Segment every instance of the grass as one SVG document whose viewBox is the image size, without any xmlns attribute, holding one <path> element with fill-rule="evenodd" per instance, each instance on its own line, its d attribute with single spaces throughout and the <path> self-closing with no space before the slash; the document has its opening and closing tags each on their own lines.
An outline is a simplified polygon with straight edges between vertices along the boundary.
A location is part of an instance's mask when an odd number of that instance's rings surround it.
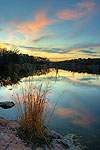
<svg viewBox="0 0 100 150">
<path fill-rule="evenodd" d="M 19 118 L 20 128 L 18 129 L 18 133 L 20 137 L 24 137 L 22 138 L 29 143 L 33 143 L 32 142 L 36 145 L 49 144 L 50 142 L 50 140 L 48 130 L 46 126 L 46 123 L 48 126 L 48 122 L 49 123 L 54 111 L 54 107 L 53 109 L 50 117 L 48 117 L 46 112 L 47 112 L 49 106 L 47 102 L 48 102 L 47 97 L 47 95 L 51 89 L 50 88 L 49 86 L 46 86 L 44 90 L 42 84 L 38 87 L 30 85 L 27 89 L 28 90 L 23 90 L 22 98 L 21 100 L 19 94 L 17 94 L 18 102 L 17 100 L 18 108 Z"/>
</svg>

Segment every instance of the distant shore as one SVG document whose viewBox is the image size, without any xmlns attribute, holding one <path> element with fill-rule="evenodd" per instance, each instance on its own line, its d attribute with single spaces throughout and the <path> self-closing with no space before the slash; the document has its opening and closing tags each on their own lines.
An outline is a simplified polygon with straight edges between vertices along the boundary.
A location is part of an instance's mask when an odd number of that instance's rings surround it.
<svg viewBox="0 0 100 150">
<path fill-rule="evenodd" d="M 100 74 L 100 58 L 92 58 L 84 59 L 80 58 L 78 59 L 69 60 L 54 62 L 52 63 L 51 66 L 57 69 L 61 69 L 70 71 L 74 72 L 83 73 L 98 74 Z"/>
</svg>

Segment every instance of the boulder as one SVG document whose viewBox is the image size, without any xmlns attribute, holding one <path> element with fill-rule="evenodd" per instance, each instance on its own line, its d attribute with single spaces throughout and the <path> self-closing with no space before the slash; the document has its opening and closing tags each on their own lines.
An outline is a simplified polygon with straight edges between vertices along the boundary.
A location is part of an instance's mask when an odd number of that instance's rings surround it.
<svg viewBox="0 0 100 150">
<path fill-rule="evenodd" d="M 8 109 L 14 106 L 15 104 L 13 102 L 7 101 L 5 102 L 0 102 L 0 107 L 4 109 Z"/>
<path fill-rule="evenodd" d="M 64 137 L 62 135 L 53 130 L 50 130 L 49 133 L 51 137 L 51 138 L 56 139 L 62 139 Z"/>
</svg>

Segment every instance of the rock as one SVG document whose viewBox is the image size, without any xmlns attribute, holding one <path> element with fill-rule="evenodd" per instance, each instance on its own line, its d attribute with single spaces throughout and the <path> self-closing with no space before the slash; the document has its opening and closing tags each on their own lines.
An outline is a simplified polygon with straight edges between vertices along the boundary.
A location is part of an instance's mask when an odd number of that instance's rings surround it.
<svg viewBox="0 0 100 150">
<path fill-rule="evenodd" d="M 79 147 L 81 146 L 76 146 L 72 145 L 68 150 L 83 150 Z"/>
<path fill-rule="evenodd" d="M 44 150 L 40 147 L 38 147 L 34 150 Z"/>
<path fill-rule="evenodd" d="M 0 107 L 2 107 L 4 109 L 8 109 L 14 106 L 15 104 L 13 102 L 7 101 L 5 102 L 0 102 Z"/>
<path fill-rule="evenodd" d="M 8 89 L 11 90 L 12 90 L 12 88 Z"/>
<path fill-rule="evenodd" d="M 51 150 L 52 148 L 52 146 L 50 144 L 48 148 L 48 145 L 43 145 L 42 148 L 44 150 Z"/>
<path fill-rule="evenodd" d="M 12 121 L 4 119 L 0 119 L 0 150 L 33 150 L 29 147 L 26 147 L 24 142 L 19 138 L 16 136 L 16 130 L 13 130 L 18 126 L 18 122 L 16 121 Z"/>
<path fill-rule="evenodd" d="M 51 137 L 51 138 L 58 139 L 62 139 L 64 137 L 62 135 L 58 133 L 53 130 L 52 130 L 50 131 L 49 132 L 49 133 Z"/>
<path fill-rule="evenodd" d="M 0 115 L 0 119 L 3 119 L 2 115 L 1 117 Z"/>
<path fill-rule="evenodd" d="M 49 133 L 51 137 L 51 141 L 52 140 L 50 144 L 49 145 L 47 144 L 40 147 L 37 147 L 33 145 L 33 148 L 31 148 L 31 144 L 29 145 L 26 144 L 28 143 L 23 143 L 25 142 L 21 140 L 17 135 L 16 127 L 17 129 L 20 126 L 18 121 L 8 120 L 5 119 L 1 117 L 0 120 L 0 150 L 33 150 L 31 149 L 38 150 L 82 150 L 86 148 L 82 146 L 81 146 L 79 142 L 78 144 L 78 139 L 76 135 L 72 134 L 67 135 L 63 137 L 62 135 L 54 131 L 50 131 L 49 129 Z M 30 147 L 27 147 L 28 146 Z"/>
<path fill-rule="evenodd" d="M 67 148 L 68 150 L 69 146 L 68 142 L 67 142 L 63 139 L 55 139 L 58 144 L 62 145 L 63 148 Z"/>
<path fill-rule="evenodd" d="M 65 147 L 62 146 L 57 140 L 58 139 L 54 139 L 51 144 L 52 146 L 52 150 L 65 150 Z"/>
<path fill-rule="evenodd" d="M 82 150 L 85 148 L 79 144 L 81 143 L 78 143 L 78 137 L 77 136 L 73 134 L 69 134 L 63 137 L 63 136 L 58 133 L 57 134 L 54 130 L 52 133 L 53 135 L 51 136 L 56 138 L 53 138 L 51 145 L 52 143 L 52 150 L 67 150 L 65 149 L 70 150 Z M 62 138 L 59 138 L 59 134 L 60 136 Z M 58 134 L 58 139 L 57 137 Z"/>
<path fill-rule="evenodd" d="M 63 137 L 64 142 L 68 144 L 68 146 L 70 146 L 74 144 L 78 145 L 75 143 L 78 143 L 77 136 L 73 134 L 69 134 Z"/>
<path fill-rule="evenodd" d="M 63 145 L 58 144 L 54 144 L 52 150 L 67 150 L 61 146 Z"/>
</svg>

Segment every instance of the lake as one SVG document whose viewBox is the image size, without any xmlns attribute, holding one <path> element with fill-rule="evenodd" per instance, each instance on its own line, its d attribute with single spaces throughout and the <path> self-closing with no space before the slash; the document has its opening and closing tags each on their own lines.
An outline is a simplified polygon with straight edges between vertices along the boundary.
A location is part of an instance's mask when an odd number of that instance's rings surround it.
<svg viewBox="0 0 100 150">
<path fill-rule="evenodd" d="M 79 136 L 80 136 L 80 142 L 84 145 L 88 147 L 87 149 L 90 150 L 99 150 L 100 148 L 100 75 L 72 72 L 63 70 L 59 70 L 51 69 L 51 71 L 44 75 L 30 77 L 23 78 L 19 84 L 0 88 L 0 101 L 16 101 L 16 93 L 22 94 L 22 87 L 27 89 L 29 82 L 29 78 L 32 83 L 37 85 L 41 83 L 44 85 L 48 83 L 51 87 L 51 92 L 47 95 L 50 100 L 50 104 L 51 108 L 57 103 L 56 108 L 51 121 L 49 127 L 64 135 L 71 133 L 73 133 Z M 13 108 L 5 110 L 1 108 L 0 109 L 0 115 L 8 119 L 13 119 L 13 120 L 17 119 L 17 109 L 18 108 L 14 107 Z"/>
</svg>

